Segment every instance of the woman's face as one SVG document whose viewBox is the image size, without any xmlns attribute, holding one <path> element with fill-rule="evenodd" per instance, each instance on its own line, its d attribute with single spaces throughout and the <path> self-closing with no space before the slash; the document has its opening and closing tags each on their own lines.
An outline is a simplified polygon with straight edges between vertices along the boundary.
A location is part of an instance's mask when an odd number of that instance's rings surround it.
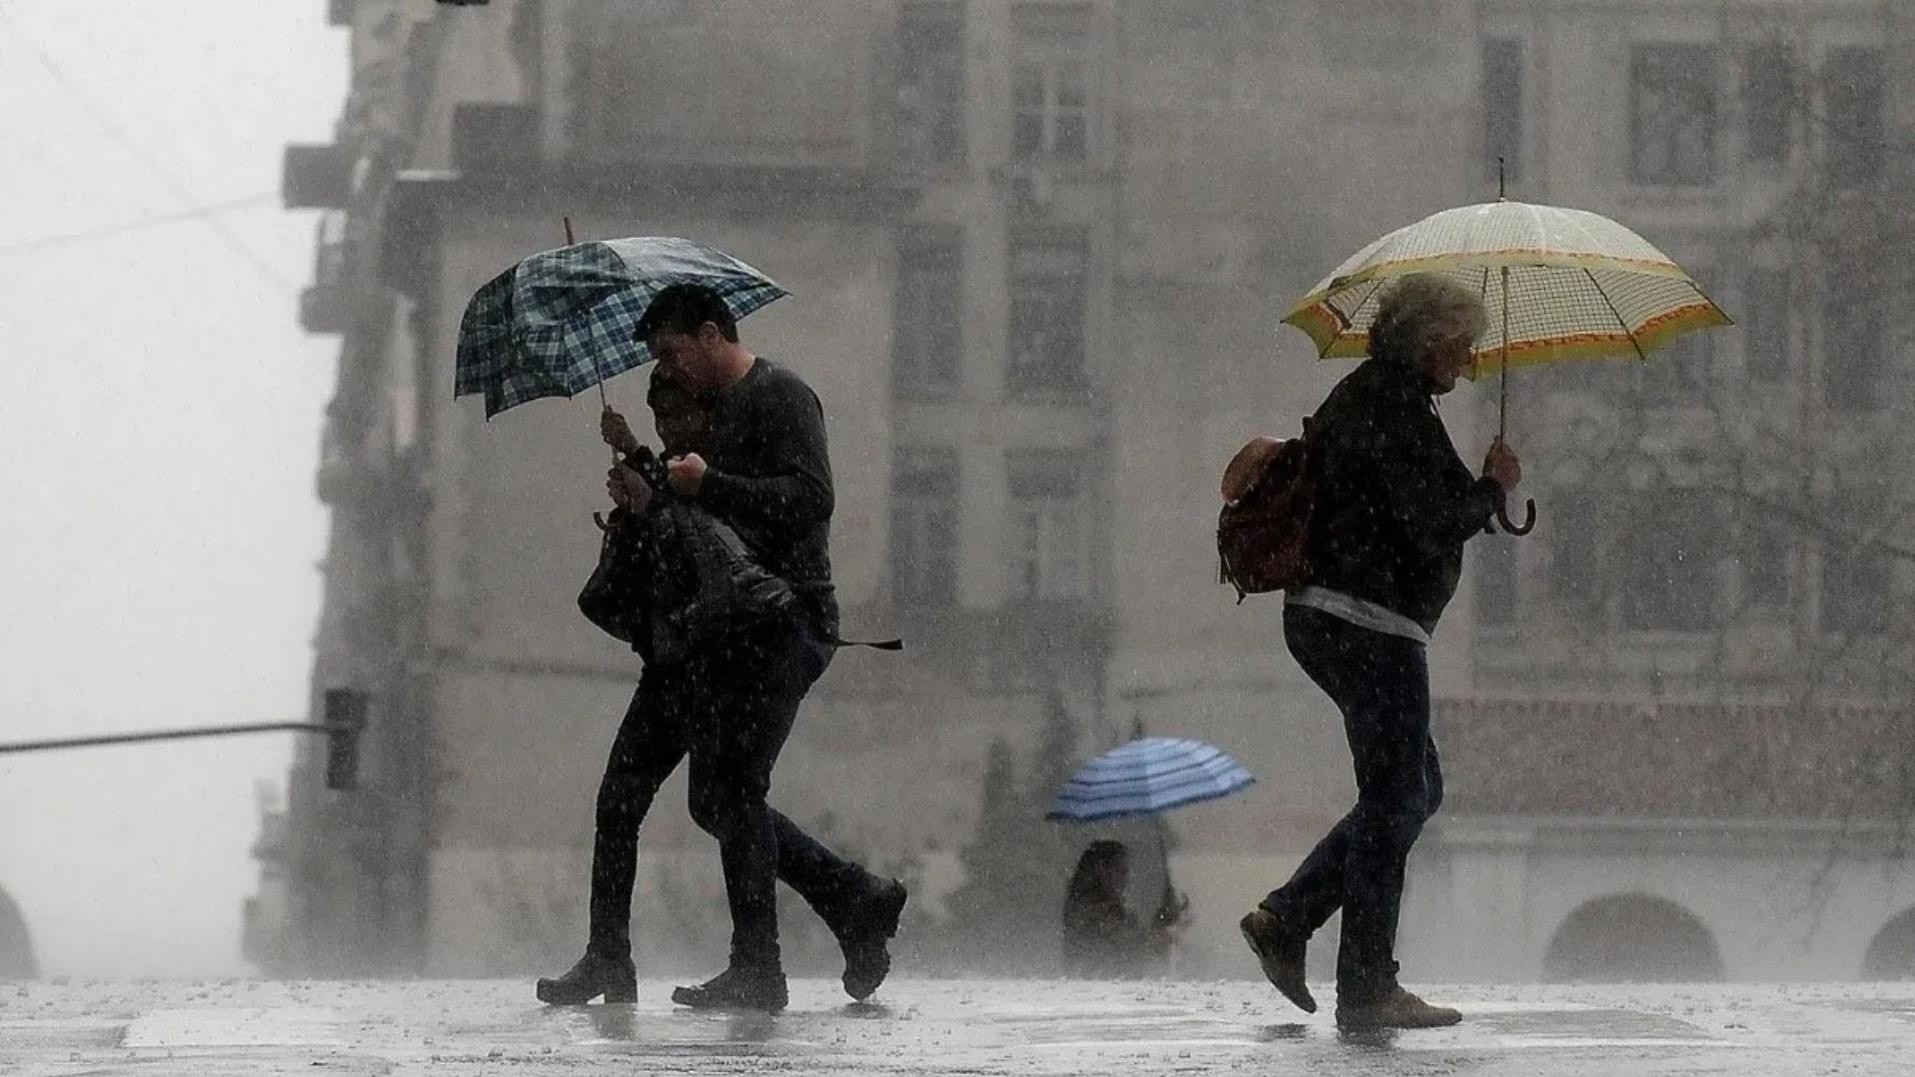
<svg viewBox="0 0 1915 1077">
<path fill-rule="evenodd" d="M 1453 390 L 1459 378 L 1471 368 L 1474 362 L 1474 334 L 1453 333 L 1435 338 L 1429 343 L 1419 357 L 1419 366 L 1434 384 L 1438 395 L 1445 394 Z"/>
<path fill-rule="evenodd" d="M 664 391 L 650 394 L 656 432 L 668 453 L 679 454 L 695 451 L 706 429 L 707 419 L 705 412 L 694 397 L 680 389 L 673 387 Z"/>
<path fill-rule="evenodd" d="M 703 430 L 702 416 L 694 411 L 674 411 L 655 414 L 655 426 L 661 442 L 670 452 L 690 452 Z"/>
</svg>

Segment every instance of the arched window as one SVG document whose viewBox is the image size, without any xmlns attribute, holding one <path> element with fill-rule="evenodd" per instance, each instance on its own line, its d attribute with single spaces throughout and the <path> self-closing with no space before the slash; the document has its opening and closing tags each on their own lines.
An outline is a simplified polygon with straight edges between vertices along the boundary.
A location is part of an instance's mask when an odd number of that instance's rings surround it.
<svg viewBox="0 0 1915 1077">
<path fill-rule="evenodd" d="M 0 889 L 0 979 L 28 979 L 38 976 L 37 965 L 26 923 L 18 907 L 4 891 Z"/>
<path fill-rule="evenodd" d="M 1552 982 L 1695 982 L 1720 980 L 1724 969 L 1713 936 L 1697 917 L 1673 902 L 1643 894 L 1635 893 L 1598 898 L 1575 909 L 1556 931 L 1544 959 L 1544 978 Z"/>
<path fill-rule="evenodd" d="M 1865 980 L 1915 980 L 1915 908 L 1911 908 L 1893 918 L 1878 932 L 1869 946 L 1864 958 L 1862 976 Z"/>
</svg>

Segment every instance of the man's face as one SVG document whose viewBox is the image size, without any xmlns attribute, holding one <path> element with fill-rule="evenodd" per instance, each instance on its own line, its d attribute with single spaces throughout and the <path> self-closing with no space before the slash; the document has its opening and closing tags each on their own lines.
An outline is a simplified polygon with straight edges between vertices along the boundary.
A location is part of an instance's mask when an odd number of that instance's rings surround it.
<svg viewBox="0 0 1915 1077">
<path fill-rule="evenodd" d="M 1432 341 L 1422 356 L 1421 367 L 1434 384 L 1438 395 L 1445 394 L 1453 390 L 1459 378 L 1471 368 L 1474 361 L 1473 351 L 1474 337 L 1466 334 L 1456 334 Z"/>
<path fill-rule="evenodd" d="M 718 382 L 721 371 L 721 351 L 716 344 L 723 339 L 714 325 L 706 323 L 690 334 L 662 330 L 647 337 L 647 347 L 666 374 L 690 391 L 697 392 L 714 387 Z"/>
</svg>

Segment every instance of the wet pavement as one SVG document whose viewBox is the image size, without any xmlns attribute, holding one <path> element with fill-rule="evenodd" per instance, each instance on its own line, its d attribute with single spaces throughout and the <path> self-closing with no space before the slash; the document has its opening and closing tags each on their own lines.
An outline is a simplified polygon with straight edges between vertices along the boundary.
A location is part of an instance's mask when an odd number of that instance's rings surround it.
<svg viewBox="0 0 1915 1077">
<path fill-rule="evenodd" d="M 1307 1016 L 1282 1004 L 1267 986 L 1251 982 L 1139 984 L 894 980 L 869 1004 L 849 1004 L 833 982 L 806 980 L 792 984 L 792 1010 L 778 1016 L 686 1012 L 668 1004 L 669 983 L 643 983 L 638 1005 L 547 1008 L 533 1001 L 529 981 L 287 982 L 272 981 L 0 984 L 0 1076 L 301 1074 L 893 1074 L 979 1075 L 1269 1073 L 1346 1074 L 1904 1074 L 1915 1072 L 1915 984 L 1880 985 L 1428 988 L 1424 996 L 1463 1008 L 1466 1023 L 1447 1030 L 1339 1036 L 1327 1012 Z"/>
</svg>

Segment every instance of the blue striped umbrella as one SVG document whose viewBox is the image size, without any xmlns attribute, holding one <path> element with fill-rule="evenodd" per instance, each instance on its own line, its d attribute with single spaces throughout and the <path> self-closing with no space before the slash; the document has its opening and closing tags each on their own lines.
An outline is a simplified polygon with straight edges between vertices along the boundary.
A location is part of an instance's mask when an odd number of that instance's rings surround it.
<svg viewBox="0 0 1915 1077">
<path fill-rule="evenodd" d="M 1152 816 L 1189 804 L 1220 798 L 1240 791 L 1254 782 L 1256 778 L 1220 748 L 1191 738 L 1142 737 L 1101 754 L 1081 767 L 1058 793 L 1046 818 L 1054 820 L 1089 822 Z"/>
<path fill-rule="evenodd" d="M 484 394 L 487 417 L 532 399 L 579 394 L 652 359 L 644 342 L 634 338 L 636 326 L 654 296 L 670 284 L 699 283 L 717 293 L 738 319 L 789 293 L 761 272 L 713 247 L 677 237 L 633 237 L 571 244 L 527 258 L 480 288 L 464 311 L 457 344 L 454 395 Z"/>
</svg>

